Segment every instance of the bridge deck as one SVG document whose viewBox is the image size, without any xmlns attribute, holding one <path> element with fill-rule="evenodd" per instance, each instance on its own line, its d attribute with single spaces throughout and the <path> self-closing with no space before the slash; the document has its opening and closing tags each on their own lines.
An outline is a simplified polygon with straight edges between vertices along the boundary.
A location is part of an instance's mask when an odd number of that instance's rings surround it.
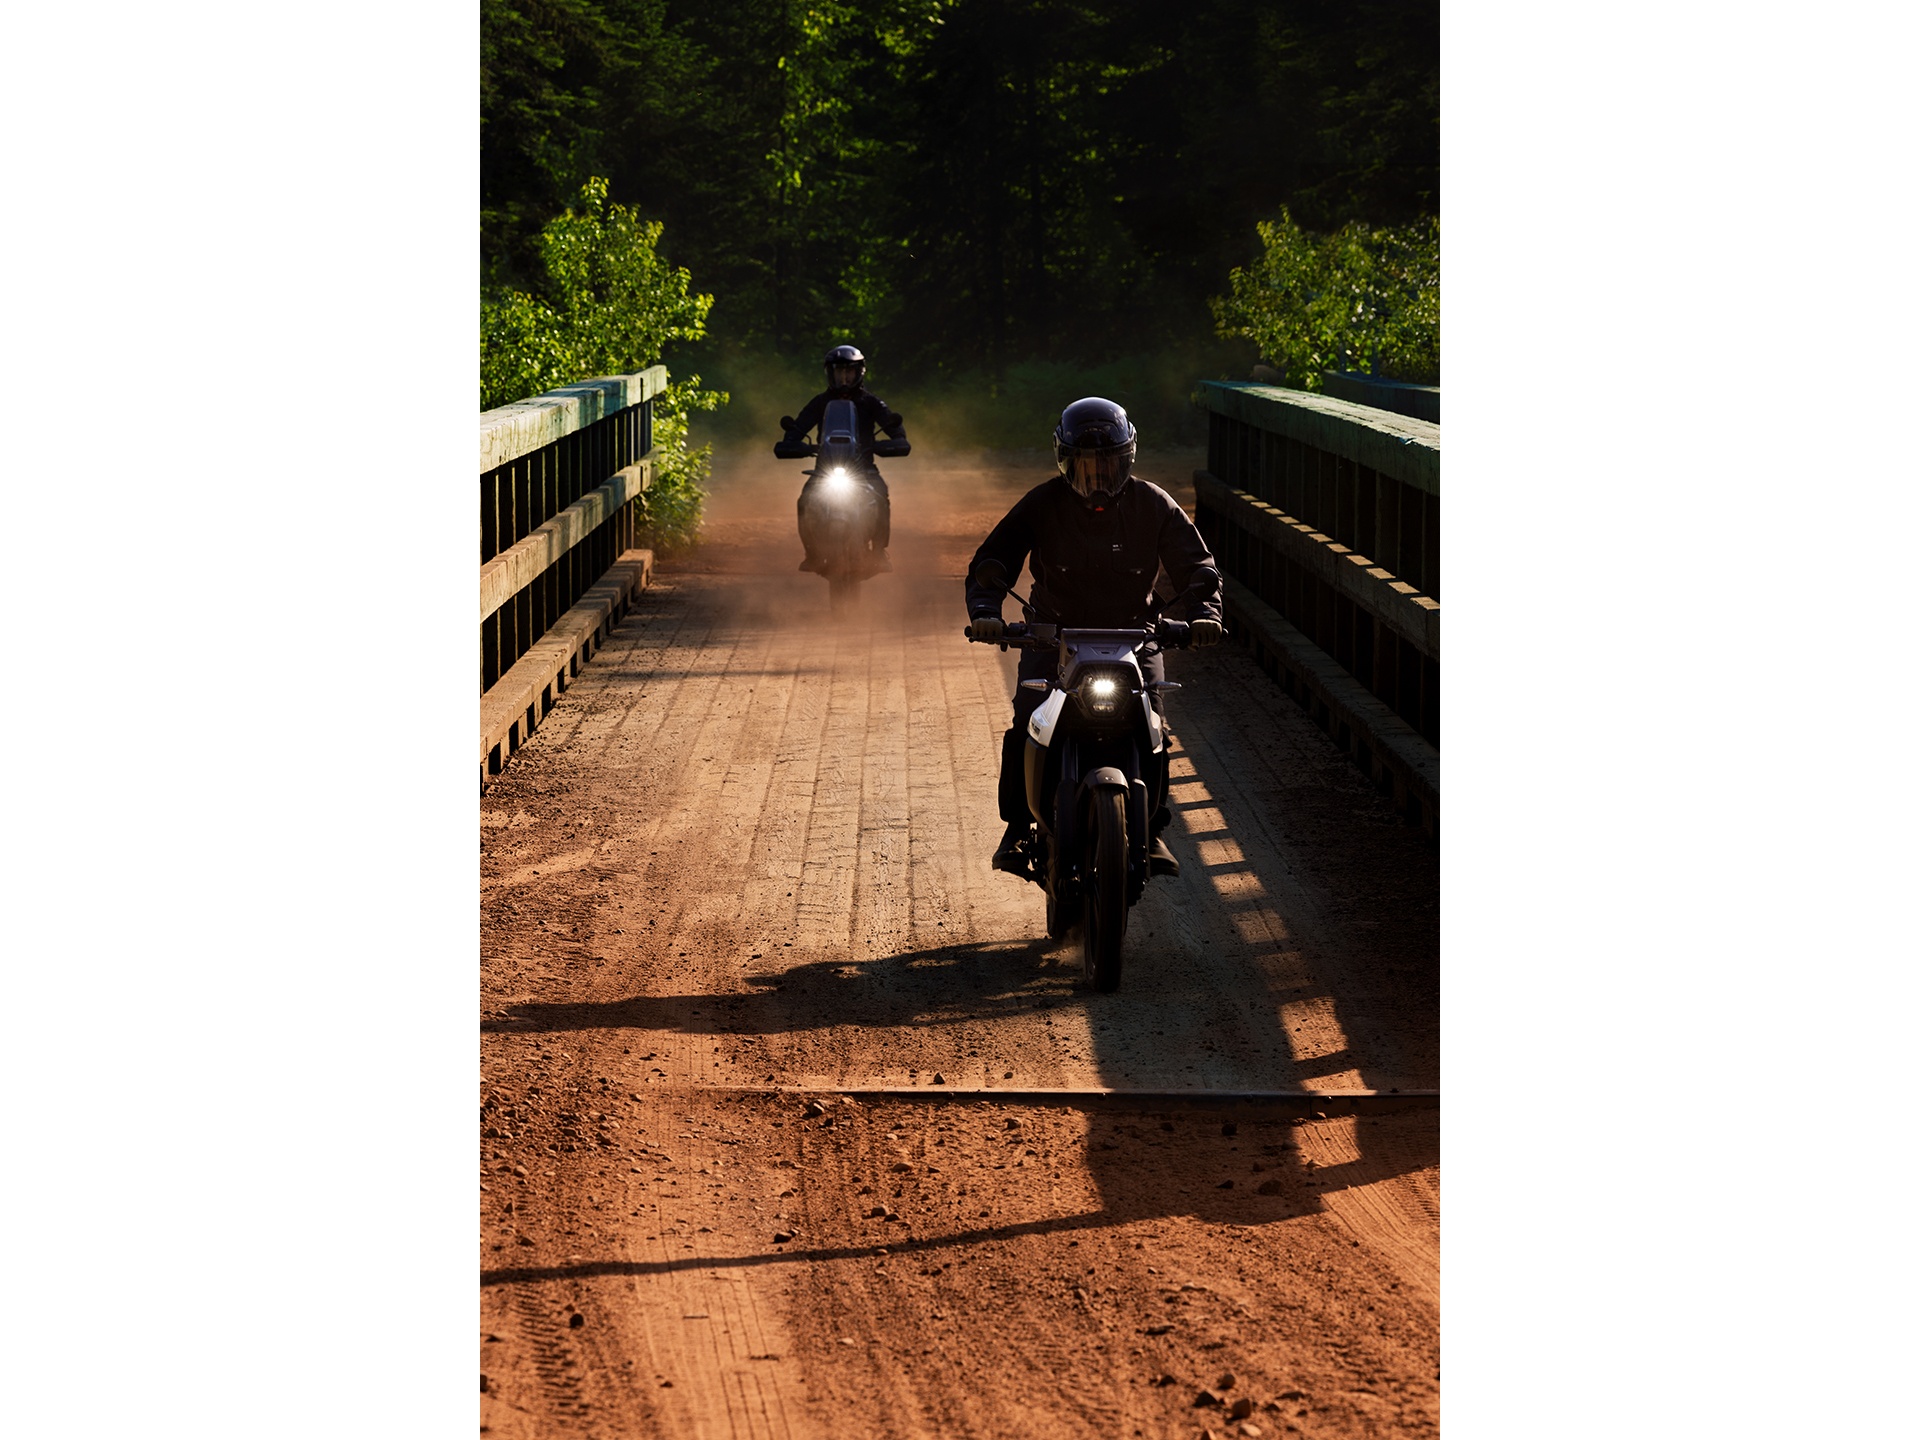
<svg viewBox="0 0 1920 1440">
<path fill-rule="evenodd" d="M 1190 1418 L 1196 1390 L 1232 1369 L 1267 1433 L 1425 1433 L 1436 1428 L 1437 1122 L 1432 1113 L 1305 1118 L 1254 1102 L 1229 1113 L 1159 1101 L 1080 1108 L 1031 1104 L 1034 1089 L 1409 1090 L 1438 1086 L 1437 859 L 1288 699 L 1234 648 L 1173 656 L 1177 880 L 1154 880 L 1132 921 L 1123 991 L 1102 998 L 1076 987 L 1077 955 L 1043 941 L 1040 892 L 986 867 L 998 831 L 993 782 L 1015 657 L 962 641 L 958 578 L 978 536 L 1039 473 L 1003 475 L 895 464 L 896 574 L 869 583 L 861 616 L 831 620 L 822 581 L 793 571 L 796 467 L 744 462 L 717 478 L 709 543 L 671 563 L 483 800 L 484 1325 L 489 1433 L 840 1434 L 1125 1434 Z M 813 1119 L 766 1087 L 912 1088 L 936 1085 L 1028 1093 L 929 1108 L 866 1093 Z"/>
</svg>

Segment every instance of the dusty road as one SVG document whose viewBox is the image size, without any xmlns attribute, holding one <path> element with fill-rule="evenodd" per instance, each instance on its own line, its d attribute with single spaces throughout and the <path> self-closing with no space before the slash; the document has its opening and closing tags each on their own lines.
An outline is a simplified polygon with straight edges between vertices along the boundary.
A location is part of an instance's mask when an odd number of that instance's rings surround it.
<svg viewBox="0 0 1920 1440">
<path fill-rule="evenodd" d="M 1153 881 L 1133 919 L 1121 993 L 1097 997 L 1077 986 L 1078 954 L 1043 941 L 1040 892 L 986 866 L 999 832 L 993 782 L 1015 657 L 963 642 L 959 575 L 984 529 L 1044 470 L 964 472 L 917 460 L 893 463 L 896 573 L 870 583 L 861 617 L 832 621 L 821 580 L 795 571 L 794 467 L 752 459 L 718 472 L 707 543 L 661 578 L 482 801 L 482 1428 L 494 1436 L 1424 1436 L 1438 1431 L 1438 1119 L 1435 1111 L 1315 1118 L 1272 1107 L 938 1099 L 953 1088 L 1421 1089 L 1438 1086 L 1437 858 L 1238 649 L 1172 655 L 1173 846 L 1184 875 Z M 847 1101 L 831 1091 L 884 1086 L 921 1094 Z M 818 1087 L 821 1114 L 767 1086 Z M 1140 467 L 1176 491 L 1191 463 Z"/>
</svg>

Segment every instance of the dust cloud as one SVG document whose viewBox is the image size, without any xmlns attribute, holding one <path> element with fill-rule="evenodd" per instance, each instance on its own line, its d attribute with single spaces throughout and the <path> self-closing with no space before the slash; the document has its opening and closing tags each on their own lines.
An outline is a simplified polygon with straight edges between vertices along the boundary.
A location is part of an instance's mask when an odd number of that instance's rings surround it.
<svg viewBox="0 0 1920 1440">
<path fill-rule="evenodd" d="M 732 620 L 757 627 L 871 629 L 951 630 L 956 640 L 965 621 L 964 575 L 976 546 L 1020 496 L 1056 473 L 1049 451 L 933 451 L 880 462 L 892 499 L 892 573 L 865 581 L 856 615 L 831 618 L 825 580 L 797 569 L 802 553 L 794 507 L 810 462 L 776 460 L 770 453 L 775 427 L 763 443 L 716 446 L 702 538 L 696 547 L 671 559 L 667 569 L 732 577 Z M 1160 485 L 1191 509 L 1193 470 L 1204 463 L 1203 452 L 1164 450 L 1143 453 L 1135 474 Z"/>
</svg>

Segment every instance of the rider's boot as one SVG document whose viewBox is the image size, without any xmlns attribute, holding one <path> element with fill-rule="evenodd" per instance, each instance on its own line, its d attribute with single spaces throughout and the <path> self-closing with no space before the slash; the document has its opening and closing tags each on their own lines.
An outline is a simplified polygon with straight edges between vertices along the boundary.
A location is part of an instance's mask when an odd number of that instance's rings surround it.
<svg viewBox="0 0 1920 1440">
<path fill-rule="evenodd" d="M 798 566 L 799 571 L 819 573 L 820 563 L 812 554 L 805 555 Z"/>
<path fill-rule="evenodd" d="M 1177 877 L 1180 872 L 1180 865 L 1167 846 L 1162 836 L 1156 833 L 1152 836 L 1148 851 L 1149 871 L 1151 875 L 1165 875 Z"/>
<path fill-rule="evenodd" d="M 870 553 L 870 564 L 874 573 L 889 573 L 893 569 L 886 547 L 876 545 Z"/>
<path fill-rule="evenodd" d="M 1032 822 L 1014 822 L 1009 823 L 992 860 L 992 869 L 1018 874 L 1026 874 L 1027 860 L 1020 847 L 1031 836 Z"/>
</svg>

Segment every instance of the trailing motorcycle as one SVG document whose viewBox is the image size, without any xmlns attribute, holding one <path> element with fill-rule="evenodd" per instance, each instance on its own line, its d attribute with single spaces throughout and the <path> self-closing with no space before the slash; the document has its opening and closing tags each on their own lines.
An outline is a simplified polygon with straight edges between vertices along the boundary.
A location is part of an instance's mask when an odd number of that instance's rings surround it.
<svg viewBox="0 0 1920 1440">
<path fill-rule="evenodd" d="M 1021 681 L 1022 687 L 1046 692 L 1028 723 L 1024 756 L 1025 793 L 1036 827 L 1025 848 L 1026 878 L 1044 888 L 1048 937 L 1062 940 L 1079 924 L 1084 978 L 1099 992 L 1112 992 L 1120 985 L 1123 945 L 1130 908 L 1140 900 L 1149 876 L 1149 818 L 1164 801 L 1167 782 L 1166 732 L 1152 702 L 1153 692 L 1180 688 L 1175 682 L 1145 680 L 1140 660 L 1187 644 L 1187 623 L 1162 619 L 1152 628 L 1073 628 L 1038 622 L 1014 622 L 986 642 L 1019 649 L 1057 649 L 1055 678 Z"/>
<path fill-rule="evenodd" d="M 816 572 L 828 580 L 831 611 L 842 614 L 857 599 L 860 583 L 885 568 L 877 563 L 873 547 L 879 513 L 879 498 L 868 479 L 876 474 L 873 458 L 903 456 L 910 452 L 909 441 L 883 438 L 869 446 L 862 440 L 855 404 L 850 400 L 829 400 L 819 425 L 817 442 L 783 439 L 773 446 L 777 459 L 817 459 L 802 492 L 799 519 L 802 542 L 817 561 Z M 781 418 L 782 429 L 790 435 L 796 422 L 790 416 Z"/>
</svg>

